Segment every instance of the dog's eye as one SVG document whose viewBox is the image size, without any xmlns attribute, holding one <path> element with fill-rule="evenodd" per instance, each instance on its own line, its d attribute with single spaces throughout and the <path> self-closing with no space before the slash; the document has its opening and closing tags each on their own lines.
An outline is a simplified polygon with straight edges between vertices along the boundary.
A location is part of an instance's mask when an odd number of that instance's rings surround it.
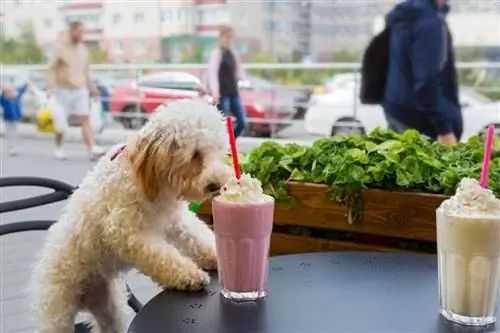
<svg viewBox="0 0 500 333">
<path fill-rule="evenodd" d="M 194 160 L 198 159 L 202 156 L 201 155 L 199 151 L 195 151 L 192 158 Z"/>
</svg>

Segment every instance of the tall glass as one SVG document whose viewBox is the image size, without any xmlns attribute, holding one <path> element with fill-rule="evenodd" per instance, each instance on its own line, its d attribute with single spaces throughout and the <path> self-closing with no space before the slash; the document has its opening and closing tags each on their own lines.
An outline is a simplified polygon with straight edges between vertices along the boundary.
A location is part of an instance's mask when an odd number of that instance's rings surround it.
<svg viewBox="0 0 500 333">
<path fill-rule="evenodd" d="M 455 216 L 445 215 L 439 208 L 436 213 L 437 225 L 438 269 L 439 283 L 440 312 L 446 319 L 463 325 L 484 326 L 494 323 L 499 300 L 500 284 L 500 217 L 485 216 Z"/>
<path fill-rule="evenodd" d="M 268 260 L 274 213 L 274 200 L 270 196 L 268 201 L 262 203 L 246 204 L 241 204 L 221 201 L 217 196 L 212 202 L 214 230 L 215 232 L 218 263 L 219 279 L 222 287 L 221 292 L 224 297 L 238 301 L 253 300 L 265 297 L 267 293 L 266 288 L 268 272 Z"/>
</svg>

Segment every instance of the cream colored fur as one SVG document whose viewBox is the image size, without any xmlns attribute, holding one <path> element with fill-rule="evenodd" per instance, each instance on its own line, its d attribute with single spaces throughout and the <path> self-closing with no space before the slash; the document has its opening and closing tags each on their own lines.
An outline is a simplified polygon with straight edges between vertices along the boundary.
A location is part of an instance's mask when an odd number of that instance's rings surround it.
<svg viewBox="0 0 500 333">
<path fill-rule="evenodd" d="M 209 275 L 201 269 L 216 269 L 215 239 L 212 231 L 188 209 L 188 201 L 206 199 L 217 186 L 226 182 L 230 175 L 230 170 L 222 161 L 227 149 L 227 130 L 223 118 L 216 108 L 201 101 L 183 100 L 160 107 L 143 129 L 129 139 L 124 150 L 112 161 L 113 150 L 99 161 L 93 170 L 87 174 L 79 188 L 71 197 L 58 222 L 50 229 L 39 259 L 34 268 L 32 288 L 34 310 L 39 333 L 72 333 L 76 314 L 80 311 L 89 312 L 93 318 L 94 333 L 124 333 L 121 313 L 125 306 L 125 296 L 120 283 L 120 275 L 132 268 L 136 268 L 162 286 L 184 290 L 199 290 L 209 283 Z"/>
</svg>

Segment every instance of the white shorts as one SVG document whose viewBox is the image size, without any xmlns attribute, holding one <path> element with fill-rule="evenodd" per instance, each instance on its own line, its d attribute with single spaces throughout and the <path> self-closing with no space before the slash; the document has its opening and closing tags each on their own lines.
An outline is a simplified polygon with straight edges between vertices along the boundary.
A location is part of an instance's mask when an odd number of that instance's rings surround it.
<svg viewBox="0 0 500 333">
<path fill-rule="evenodd" d="M 75 90 L 58 88 L 55 92 L 55 97 L 59 105 L 63 111 L 66 115 L 89 116 L 90 112 L 90 97 L 88 89 L 83 88 L 81 89 L 73 89 Z"/>
</svg>

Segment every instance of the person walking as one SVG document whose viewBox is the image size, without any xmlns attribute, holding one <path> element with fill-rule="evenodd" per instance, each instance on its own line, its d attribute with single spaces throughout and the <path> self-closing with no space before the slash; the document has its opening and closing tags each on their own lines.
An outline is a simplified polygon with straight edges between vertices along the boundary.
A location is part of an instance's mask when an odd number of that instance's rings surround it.
<svg viewBox="0 0 500 333">
<path fill-rule="evenodd" d="M 99 94 L 91 79 L 90 70 L 90 61 L 89 52 L 82 40 L 84 32 L 84 28 L 81 22 L 72 22 L 68 31 L 56 43 L 53 49 L 53 54 L 49 64 L 47 94 L 49 98 L 54 96 L 63 113 L 64 122 L 67 122 L 70 114 L 76 115 L 78 121 L 81 127 L 82 135 L 91 160 L 95 160 L 105 153 L 105 149 L 96 145 L 91 128 L 89 119 L 90 111 L 90 95 L 96 98 Z M 54 152 L 55 158 L 61 160 L 68 158 L 63 148 L 64 131 L 60 130 L 56 135 L 56 148 Z"/>
<path fill-rule="evenodd" d="M 413 128 L 435 140 L 447 144 L 453 144 L 460 140 L 463 129 L 463 120 L 458 95 L 458 83 L 451 35 L 445 21 L 445 15 L 450 11 L 446 0 L 405 0 L 394 8 L 387 16 L 387 24 L 390 30 L 389 53 L 389 65 L 383 106 L 389 128 L 398 132 Z"/>
<path fill-rule="evenodd" d="M 219 107 L 225 115 L 233 115 L 236 119 L 236 125 L 234 129 L 234 134 L 236 138 L 242 134 L 246 125 L 246 113 L 239 94 L 238 81 L 244 79 L 244 72 L 239 55 L 235 50 L 233 46 L 234 40 L 234 31 L 232 27 L 226 26 L 220 29 L 218 46 L 212 51 L 209 62 L 208 71 L 209 89 L 214 100 L 214 103 L 219 105 Z"/>
<path fill-rule="evenodd" d="M 23 116 L 22 103 L 22 98 L 28 89 L 30 84 L 26 83 L 17 89 L 14 85 L 9 85 L 9 84 L 1 86 L 0 105 L 3 110 L 3 117 L 5 129 L 5 140 L 7 147 L 7 153 L 12 156 L 17 155 L 18 151 L 17 148 L 18 144 L 17 125 L 21 121 Z"/>
</svg>

